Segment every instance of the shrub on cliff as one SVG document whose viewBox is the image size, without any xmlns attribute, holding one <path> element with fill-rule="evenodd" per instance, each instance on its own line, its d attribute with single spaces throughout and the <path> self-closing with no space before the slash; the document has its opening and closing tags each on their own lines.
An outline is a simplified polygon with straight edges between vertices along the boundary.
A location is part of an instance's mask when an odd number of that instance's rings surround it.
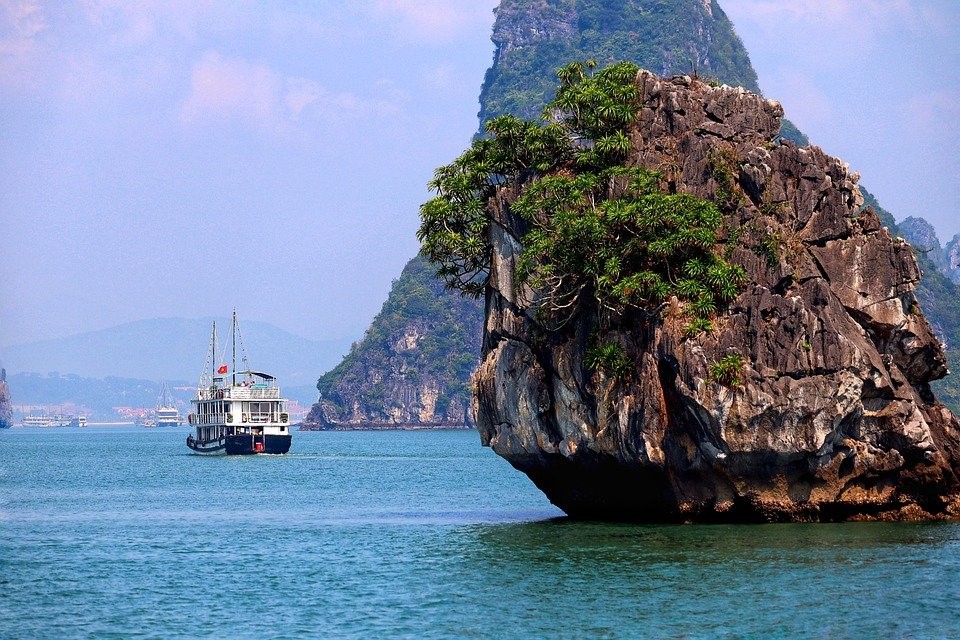
<svg viewBox="0 0 960 640">
<path fill-rule="evenodd" d="M 540 292 L 537 309 L 541 319 L 556 327 L 573 318 L 583 302 L 594 299 L 602 320 L 634 309 L 652 313 L 672 295 L 685 302 L 692 332 L 708 328 L 713 313 L 737 296 L 747 274 L 713 251 L 723 216 L 715 203 L 686 194 L 669 192 L 659 172 L 624 165 L 630 146 L 629 131 L 641 99 L 635 82 L 638 66 L 624 61 L 593 74 L 593 62 L 568 64 L 557 72 L 560 83 L 554 100 L 546 106 L 540 122 L 525 121 L 508 115 L 493 119 L 487 126 L 488 137 L 478 140 L 454 162 L 438 169 L 430 185 L 439 195 L 422 206 L 419 233 L 423 254 L 438 267 L 438 274 L 448 286 L 473 296 L 484 292 L 492 257 L 488 230 L 492 221 L 486 204 L 499 187 L 520 184 L 522 192 L 510 206 L 529 228 L 520 240 L 523 248 L 515 274 L 520 285 L 530 285 Z"/>
</svg>

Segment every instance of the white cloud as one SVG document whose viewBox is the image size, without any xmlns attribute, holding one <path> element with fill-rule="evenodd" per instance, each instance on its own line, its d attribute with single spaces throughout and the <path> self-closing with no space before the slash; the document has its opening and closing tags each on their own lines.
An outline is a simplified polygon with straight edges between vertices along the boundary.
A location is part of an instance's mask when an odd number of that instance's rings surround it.
<svg viewBox="0 0 960 640">
<path fill-rule="evenodd" d="M 949 123 L 960 121 L 960 89 L 950 88 L 913 96 L 908 100 L 905 107 L 908 125 L 911 133 L 919 136 L 940 137 L 952 135 L 959 138 L 956 128 L 949 127 Z M 950 142 L 955 145 L 955 140 Z"/>
<path fill-rule="evenodd" d="M 226 58 L 215 52 L 207 52 L 193 68 L 191 82 L 191 93 L 183 105 L 181 114 L 186 122 L 195 122 L 209 116 L 217 118 L 229 118 L 236 117 L 253 119 L 263 125 L 268 125 L 277 117 L 282 80 L 266 66 L 249 63 L 244 60 Z"/>
<path fill-rule="evenodd" d="M 228 58 L 216 52 L 206 52 L 193 67 L 190 93 L 180 107 L 181 120 L 189 125 L 210 122 L 231 122 L 243 125 L 251 124 L 269 134 L 294 135 L 303 121 L 319 117 L 339 119 L 390 115 L 396 112 L 403 97 L 388 88 L 379 90 L 381 97 L 366 99 L 348 92 L 333 92 L 312 80 L 300 77 L 284 76 L 267 66 L 238 58 Z"/>
<path fill-rule="evenodd" d="M 0 32 L 2 32 L 4 42 L 11 40 L 30 40 L 46 29 L 46 23 L 41 6 L 36 0 L 3 0 L 0 4 Z"/>
<path fill-rule="evenodd" d="M 797 72 L 787 71 L 774 79 L 770 84 L 769 96 L 782 101 L 789 117 L 799 123 L 806 124 L 811 124 L 835 119 L 837 115 L 832 100 L 817 84 L 816 80 L 806 75 Z"/>
<path fill-rule="evenodd" d="M 0 0 L 0 83 L 6 84 L 23 81 L 27 77 L 29 68 L 33 66 L 30 61 L 36 52 L 38 41 L 47 29 L 47 23 L 41 4 L 35 0 Z"/>
<path fill-rule="evenodd" d="M 413 36 L 438 41 L 445 41 L 453 39 L 465 30 L 492 25 L 492 11 L 498 4 L 497 0 L 376 0 L 374 10 L 377 17 L 401 20 L 400 31 L 409 30 Z"/>
<path fill-rule="evenodd" d="M 918 15 L 918 11 L 909 0 L 727 0 L 722 3 L 723 8 L 736 6 L 740 10 L 748 11 L 759 19 L 790 20 L 798 20 L 835 25 L 865 21 L 873 23 L 890 21 Z"/>
<path fill-rule="evenodd" d="M 169 28 L 182 36 L 193 37 L 199 24 L 203 20 L 216 21 L 231 13 L 229 8 L 217 11 L 215 0 L 79 0 L 83 15 L 90 24 L 107 36 L 129 45 L 139 45 L 156 37 L 161 28 Z"/>
</svg>

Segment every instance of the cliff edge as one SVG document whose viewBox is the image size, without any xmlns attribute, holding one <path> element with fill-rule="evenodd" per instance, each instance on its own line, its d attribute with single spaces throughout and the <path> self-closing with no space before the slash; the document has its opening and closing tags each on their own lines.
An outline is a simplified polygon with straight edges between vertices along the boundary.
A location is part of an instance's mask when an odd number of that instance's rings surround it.
<svg viewBox="0 0 960 640">
<path fill-rule="evenodd" d="M 630 147 L 626 164 L 659 171 L 666 189 L 723 204 L 719 246 L 729 261 L 744 268 L 748 282 L 717 316 L 710 330 L 690 333 L 682 302 L 673 297 L 653 316 L 633 313 L 607 330 L 603 339 L 622 348 L 632 366 L 621 376 L 585 365 L 585 356 L 598 331 L 593 314 L 580 314 L 561 329 L 543 326 L 535 306 L 540 293 L 515 279 L 527 223 L 510 208 L 526 185 L 500 189 L 488 205 L 492 258 L 487 286 L 482 362 L 474 378 L 474 410 L 482 441 L 527 475 L 558 506 L 573 517 L 644 521 L 799 521 L 933 519 L 960 516 L 960 423 L 932 394 L 929 383 L 948 374 L 945 357 L 914 295 L 921 274 L 910 245 L 891 236 L 870 208 L 863 210 L 857 175 L 816 147 L 800 147 L 778 137 L 783 113 L 779 104 L 738 88 L 715 87 L 688 77 L 662 78 L 642 70 L 636 78 L 641 104 L 629 131 Z"/>
</svg>

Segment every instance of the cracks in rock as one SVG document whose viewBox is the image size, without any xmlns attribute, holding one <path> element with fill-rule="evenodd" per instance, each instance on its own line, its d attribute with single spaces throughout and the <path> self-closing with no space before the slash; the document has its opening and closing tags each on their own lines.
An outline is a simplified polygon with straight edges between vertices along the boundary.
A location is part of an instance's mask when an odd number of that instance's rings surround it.
<svg viewBox="0 0 960 640">
<path fill-rule="evenodd" d="M 852 230 L 847 229 L 840 233 L 809 240 L 803 240 L 802 242 L 809 247 L 815 247 L 823 249 L 832 242 L 847 240 L 852 239 L 855 235 Z M 804 228 L 804 230 L 809 226 L 809 222 Z"/>
<path fill-rule="evenodd" d="M 845 372 L 854 372 L 853 368 L 847 367 L 836 369 L 814 367 L 800 371 L 788 371 L 778 372 L 779 377 L 784 377 L 799 381 L 814 376 L 819 376 L 826 377 L 836 375 Z"/>
<path fill-rule="evenodd" d="M 817 270 L 820 274 L 820 276 L 825 282 L 830 283 L 830 279 L 825 268 L 818 257 L 814 253 L 810 252 L 809 254 L 813 263 Z M 812 278 L 807 278 L 803 281 L 806 282 Z"/>
</svg>

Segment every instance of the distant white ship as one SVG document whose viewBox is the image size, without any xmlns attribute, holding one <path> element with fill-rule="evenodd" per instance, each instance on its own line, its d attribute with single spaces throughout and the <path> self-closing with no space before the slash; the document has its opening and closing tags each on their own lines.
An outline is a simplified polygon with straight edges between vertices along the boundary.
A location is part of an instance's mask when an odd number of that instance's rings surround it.
<svg viewBox="0 0 960 640">
<path fill-rule="evenodd" d="M 60 414 L 49 415 L 45 414 L 34 414 L 24 416 L 22 426 L 27 427 L 87 427 L 87 420 L 85 416 L 72 416 Z"/>
<path fill-rule="evenodd" d="M 160 395 L 155 410 L 155 426 L 160 427 L 176 427 L 182 425 L 183 421 L 179 411 L 175 406 L 166 383 L 163 383 Z"/>
</svg>

